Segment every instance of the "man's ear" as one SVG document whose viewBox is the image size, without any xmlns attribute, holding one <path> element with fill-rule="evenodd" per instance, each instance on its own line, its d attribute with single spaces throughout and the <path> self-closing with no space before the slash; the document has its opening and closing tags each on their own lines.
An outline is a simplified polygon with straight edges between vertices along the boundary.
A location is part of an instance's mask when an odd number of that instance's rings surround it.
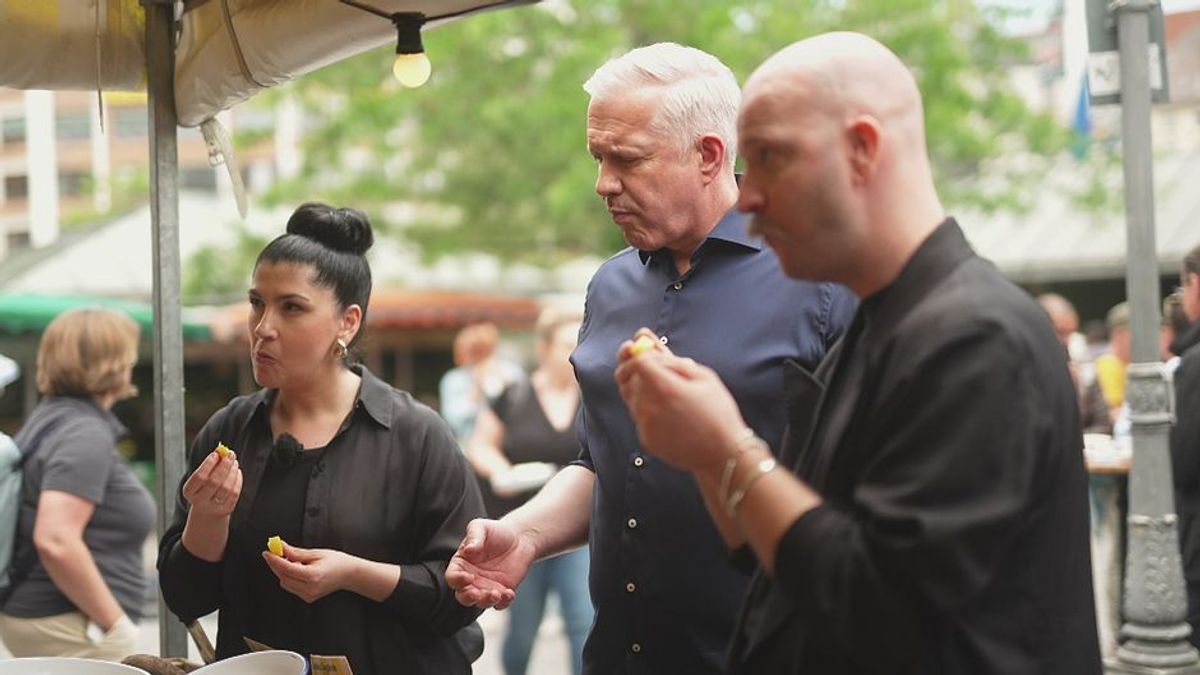
<svg viewBox="0 0 1200 675">
<path fill-rule="evenodd" d="M 728 149 L 721 138 L 712 134 L 706 134 L 697 141 L 697 146 L 699 158 L 699 167 L 706 183 L 710 182 L 718 177 L 728 164 Z"/>
<path fill-rule="evenodd" d="M 869 181 L 878 168 L 882 130 L 878 121 L 871 116 L 863 115 L 853 119 L 846 129 L 846 134 L 852 179 L 855 185 L 862 185 Z"/>
</svg>

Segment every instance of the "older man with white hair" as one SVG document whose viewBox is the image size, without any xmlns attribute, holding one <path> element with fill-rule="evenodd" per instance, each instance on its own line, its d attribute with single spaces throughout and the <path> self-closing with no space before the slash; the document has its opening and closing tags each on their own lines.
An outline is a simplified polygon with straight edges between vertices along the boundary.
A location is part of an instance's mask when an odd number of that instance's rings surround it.
<svg viewBox="0 0 1200 675">
<path fill-rule="evenodd" d="M 585 85 L 589 95 L 587 145 L 598 166 L 597 190 L 630 247 L 605 262 L 589 285 L 580 342 L 572 358 L 581 387 L 580 460 L 557 475 L 535 498 L 498 521 L 474 521 L 446 576 L 464 604 L 506 607 L 532 561 L 590 542 L 592 561 L 590 588 L 597 615 L 583 655 L 584 673 L 685 673 L 699 675 L 723 671 L 728 643 L 750 570 L 732 561 L 719 533 L 728 523 L 710 518 L 703 495 L 690 475 L 644 453 L 614 380 L 617 347 L 640 326 L 653 326 L 663 346 L 711 364 L 726 381 L 754 432 L 778 445 L 786 422 L 782 403 L 775 398 L 787 362 L 812 370 L 846 326 L 855 303 L 846 289 L 830 284 L 788 280 L 781 272 L 775 254 L 746 232 L 746 218 L 733 208 L 739 195 L 734 170 L 739 89 L 730 70 L 710 54 L 675 44 L 659 44 L 633 50 L 601 67 Z"/>
</svg>

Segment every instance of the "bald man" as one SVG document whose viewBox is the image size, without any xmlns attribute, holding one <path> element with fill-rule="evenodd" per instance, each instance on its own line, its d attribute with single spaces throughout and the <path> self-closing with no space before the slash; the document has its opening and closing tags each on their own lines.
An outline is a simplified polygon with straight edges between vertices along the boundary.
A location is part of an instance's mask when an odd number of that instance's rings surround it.
<svg viewBox="0 0 1200 675">
<path fill-rule="evenodd" d="M 694 475 L 729 546 L 748 545 L 760 565 L 730 651 L 732 673 L 1041 674 L 1101 673 L 1091 587 L 1087 492 L 1075 395 L 1055 334 L 1040 307 L 972 251 L 955 221 L 945 215 L 934 187 L 925 141 L 922 105 L 914 79 L 895 55 L 866 36 L 836 32 L 799 42 L 774 55 L 748 79 L 738 125 L 746 167 L 738 206 L 753 215 L 752 227 L 774 248 L 786 273 L 795 278 L 841 282 L 863 300 L 853 325 L 814 376 L 793 367 L 783 391 L 792 422 L 777 463 L 766 443 L 747 430 L 740 410 L 712 370 L 659 346 L 647 354 L 622 344 L 617 378 L 646 450 Z M 815 419 L 806 413 L 806 400 L 822 397 Z"/>
</svg>

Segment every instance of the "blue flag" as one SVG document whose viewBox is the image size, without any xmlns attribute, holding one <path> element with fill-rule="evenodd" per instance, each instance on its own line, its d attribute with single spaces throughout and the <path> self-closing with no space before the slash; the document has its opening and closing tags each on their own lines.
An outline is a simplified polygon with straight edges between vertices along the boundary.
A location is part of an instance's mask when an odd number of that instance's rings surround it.
<svg viewBox="0 0 1200 675">
<path fill-rule="evenodd" d="M 1073 137 L 1071 148 L 1072 154 L 1078 159 L 1082 159 L 1087 153 L 1092 134 L 1092 126 L 1090 118 L 1090 98 L 1086 72 L 1080 81 L 1080 89 L 1072 125 Z"/>
</svg>

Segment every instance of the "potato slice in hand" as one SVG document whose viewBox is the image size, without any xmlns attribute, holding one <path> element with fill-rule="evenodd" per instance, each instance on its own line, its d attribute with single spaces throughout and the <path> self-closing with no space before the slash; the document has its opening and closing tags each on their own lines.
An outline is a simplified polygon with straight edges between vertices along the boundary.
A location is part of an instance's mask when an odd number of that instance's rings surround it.
<svg viewBox="0 0 1200 675">
<path fill-rule="evenodd" d="M 283 556 L 283 549 L 284 543 L 280 536 L 272 536 L 267 541 L 267 548 L 269 552 L 276 556 L 281 557 Z"/>
<path fill-rule="evenodd" d="M 223 444 L 223 442 L 219 442 L 214 451 L 222 458 L 228 458 L 234 456 L 235 454 L 232 450 Z"/>
<path fill-rule="evenodd" d="M 636 357 L 641 355 L 654 349 L 658 342 L 644 335 L 638 338 L 630 348 L 630 352 L 631 356 Z"/>
</svg>

